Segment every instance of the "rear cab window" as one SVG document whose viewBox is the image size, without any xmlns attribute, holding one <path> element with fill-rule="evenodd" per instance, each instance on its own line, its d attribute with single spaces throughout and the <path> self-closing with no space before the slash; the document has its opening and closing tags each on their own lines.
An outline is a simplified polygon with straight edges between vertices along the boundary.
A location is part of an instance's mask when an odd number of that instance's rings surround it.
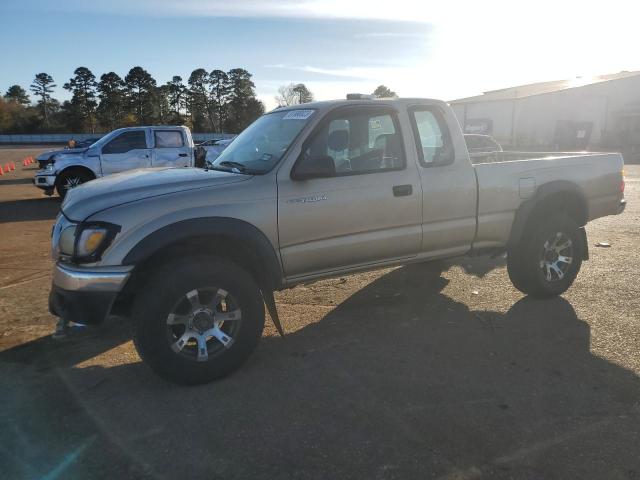
<svg viewBox="0 0 640 480">
<path fill-rule="evenodd" d="M 174 130 L 154 130 L 154 140 L 156 148 L 179 148 L 185 145 L 183 136 L 181 131 Z"/>
<path fill-rule="evenodd" d="M 437 108 L 424 106 L 409 107 L 409 115 L 413 130 L 417 150 L 421 165 L 427 167 L 447 165 L 452 163 L 454 159 L 454 151 L 451 136 L 447 125 L 441 113 Z"/>
</svg>

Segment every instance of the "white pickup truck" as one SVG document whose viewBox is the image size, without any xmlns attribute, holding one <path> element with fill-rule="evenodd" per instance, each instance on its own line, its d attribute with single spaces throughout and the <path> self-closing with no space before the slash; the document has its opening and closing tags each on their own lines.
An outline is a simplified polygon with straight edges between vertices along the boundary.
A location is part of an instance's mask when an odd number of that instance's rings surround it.
<svg viewBox="0 0 640 480">
<path fill-rule="evenodd" d="M 122 128 L 113 131 L 103 137 L 86 149 L 74 149 L 51 153 L 45 166 L 37 172 L 34 178 L 34 186 L 44 190 L 47 195 L 52 195 L 55 189 L 63 199 L 68 190 L 88 181 L 112 174 L 134 169 L 152 167 L 173 167 L 194 166 L 194 145 L 190 130 L 183 126 L 147 126 Z"/>
</svg>

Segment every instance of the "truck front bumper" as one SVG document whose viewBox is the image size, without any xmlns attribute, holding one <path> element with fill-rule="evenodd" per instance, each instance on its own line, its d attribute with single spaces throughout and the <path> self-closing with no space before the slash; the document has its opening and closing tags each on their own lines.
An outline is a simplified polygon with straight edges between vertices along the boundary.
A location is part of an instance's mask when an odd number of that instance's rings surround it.
<svg viewBox="0 0 640 480">
<path fill-rule="evenodd" d="M 130 276 L 132 267 L 97 267 L 90 269 L 58 264 L 54 267 L 52 287 L 49 298 L 49 308 L 52 314 L 71 322 L 85 324 L 99 324 L 107 317 L 116 298 Z"/>
<path fill-rule="evenodd" d="M 33 180 L 33 184 L 37 187 L 44 190 L 49 191 L 53 191 L 54 187 L 55 187 L 56 175 L 36 174 Z"/>
</svg>

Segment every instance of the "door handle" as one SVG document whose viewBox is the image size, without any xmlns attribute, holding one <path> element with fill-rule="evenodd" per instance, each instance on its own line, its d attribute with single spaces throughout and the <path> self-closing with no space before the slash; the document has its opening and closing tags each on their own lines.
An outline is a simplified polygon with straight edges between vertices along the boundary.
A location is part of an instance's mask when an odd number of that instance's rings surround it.
<svg viewBox="0 0 640 480">
<path fill-rule="evenodd" d="M 189 155 L 186 153 L 179 153 L 178 156 L 181 157 L 186 157 Z"/>
<path fill-rule="evenodd" d="M 408 184 L 406 185 L 401 185 L 393 186 L 393 192 L 394 196 L 398 197 L 403 196 L 408 196 L 412 194 L 412 185 Z"/>
</svg>

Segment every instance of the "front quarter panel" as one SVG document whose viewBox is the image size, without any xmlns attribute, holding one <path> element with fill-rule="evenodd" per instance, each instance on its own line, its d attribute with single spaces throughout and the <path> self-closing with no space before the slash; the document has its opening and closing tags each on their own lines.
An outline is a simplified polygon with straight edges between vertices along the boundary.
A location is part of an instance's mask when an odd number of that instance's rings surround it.
<svg viewBox="0 0 640 480">
<path fill-rule="evenodd" d="M 100 165 L 98 157 L 94 157 L 82 155 L 62 155 L 56 157 L 54 165 L 54 171 L 56 175 L 60 174 L 65 169 L 76 166 L 90 169 L 96 177 L 100 177 Z"/>
<path fill-rule="evenodd" d="M 113 244 L 104 252 L 100 265 L 121 265 L 129 252 L 140 242 L 153 233 L 166 226 L 187 220 L 210 217 L 226 217 L 244 221 L 259 229 L 267 238 L 277 253 L 277 194 L 275 181 L 262 176 L 249 177 L 244 181 L 169 194 L 141 200 L 114 207 L 89 217 L 87 221 L 103 221 L 121 225 L 121 231 L 115 238 Z"/>
</svg>

